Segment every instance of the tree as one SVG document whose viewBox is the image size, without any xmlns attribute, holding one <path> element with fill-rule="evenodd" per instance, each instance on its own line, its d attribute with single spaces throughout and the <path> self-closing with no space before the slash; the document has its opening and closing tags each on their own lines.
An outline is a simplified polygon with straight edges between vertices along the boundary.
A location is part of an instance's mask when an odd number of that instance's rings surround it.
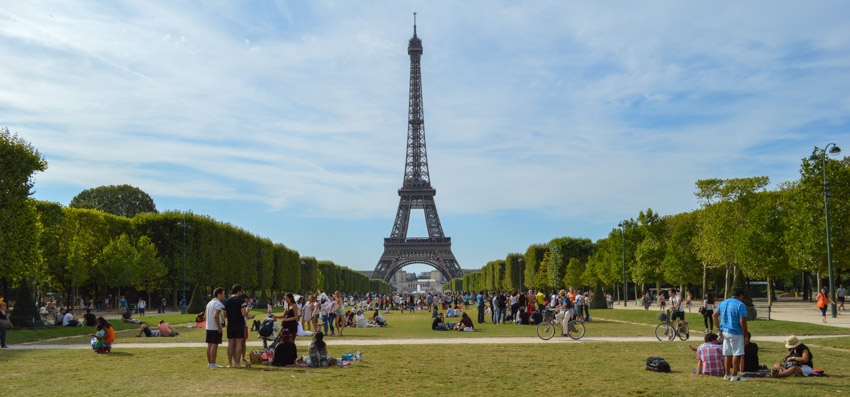
<svg viewBox="0 0 850 397">
<path fill-rule="evenodd" d="M 33 184 L 33 175 L 37 172 L 46 170 L 47 163 L 37 150 L 29 143 L 15 134 L 11 134 L 6 127 L 0 130 L 0 273 L 3 279 L 3 296 L 8 298 L 8 281 L 29 278 L 29 270 L 37 268 L 41 261 L 38 246 L 40 233 L 36 211 L 33 203 L 28 200 Z"/>
<path fill-rule="evenodd" d="M 107 186 L 101 186 L 83 191 L 74 197 L 69 204 L 70 207 L 75 208 L 96 209 L 108 213 L 120 216 L 131 218 L 140 213 L 157 213 L 156 207 L 153 200 L 147 193 L 136 187 L 128 185 L 111 185 Z"/>
<path fill-rule="evenodd" d="M 505 260 L 506 266 L 505 289 L 517 291 L 523 289 L 523 280 L 525 264 L 523 255 L 518 253 L 512 253 L 507 255 Z"/>
<path fill-rule="evenodd" d="M 585 270 L 585 267 L 578 258 L 570 258 L 569 262 L 565 270 L 564 276 L 562 282 L 565 287 L 572 287 L 577 289 L 581 289 L 584 284 L 582 278 L 582 276 Z"/>
<path fill-rule="evenodd" d="M 672 232 L 666 247 L 666 251 L 661 266 L 663 270 L 663 279 L 669 283 L 676 285 L 695 283 L 700 279 L 702 267 L 698 257 L 695 243 L 696 237 L 696 216 L 691 213 L 683 213 L 669 218 L 668 223 L 672 224 Z"/>
<path fill-rule="evenodd" d="M 759 193 L 755 204 L 748 215 L 747 226 L 736 231 L 735 246 L 742 270 L 747 277 L 768 280 L 768 305 L 773 303 L 773 284 L 774 277 L 785 275 L 789 272 L 786 245 L 786 231 L 787 206 L 783 204 L 783 197 L 788 195 L 783 192 L 766 192 Z"/>
<path fill-rule="evenodd" d="M 126 234 L 122 234 L 117 238 L 112 240 L 103 250 L 103 259 L 100 267 L 100 271 L 107 285 L 119 288 L 119 296 L 121 287 L 128 287 L 135 284 L 140 280 L 142 271 L 139 267 L 139 258 L 138 251 L 132 245 L 129 238 Z"/>
<path fill-rule="evenodd" d="M 138 275 L 134 283 L 137 288 L 146 290 L 148 294 L 148 302 L 151 298 L 150 293 L 158 284 L 167 273 L 167 269 L 157 256 L 157 250 L 155 246 L 147 236 L 141 236 L 136 243 L 136 256 L 135 260 L 138 271 Z"/>
<path fill-rule="evenodd" d="M 524 257 L 525 265 L 525 269 L 523 281 L 524 283 L 524 288 L 532 289 L 535 288 L 539 288 L 537 281 L 540 264 L 544 258 L 544 254 L 550 250 L 546 244 L 537 244 L 529 246 Z"/>
</svg>

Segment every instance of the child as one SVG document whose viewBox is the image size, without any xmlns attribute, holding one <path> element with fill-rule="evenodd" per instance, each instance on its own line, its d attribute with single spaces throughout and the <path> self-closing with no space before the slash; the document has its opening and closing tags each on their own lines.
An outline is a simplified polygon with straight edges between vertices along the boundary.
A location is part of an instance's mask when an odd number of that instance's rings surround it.
<svg viewBox="0 0 850 397">
<path fill-rule="evenodd" d="M 93 347 L 95 353 L 100 354 L 104 352 L 104 342 L 106 334 L 104 328 L 102 324 L 98 322 L 97 327 L 97 331 L 95 334 L 96 341 Z"/>
</svg>

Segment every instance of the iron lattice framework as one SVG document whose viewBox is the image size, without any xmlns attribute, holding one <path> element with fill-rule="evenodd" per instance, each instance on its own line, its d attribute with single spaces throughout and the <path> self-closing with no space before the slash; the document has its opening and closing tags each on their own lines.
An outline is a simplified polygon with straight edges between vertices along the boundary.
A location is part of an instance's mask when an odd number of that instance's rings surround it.
<svg viewBox="0 0 850 397">
<path fill-rule="evenodd" d="M 407 146 L 404 178 L 402 186 L 398 191 L 400 201 L 390 237 L 384 239 L 384 251 L 371 277 L 389 282 L 393 274 L 403 267 L 413 263 L 425 263 L 439 270 L 447 280 L 462 277 L 463 273 L 451 250 L 451 239 L 444 234 L 434 201 L 435 189 L 431 186 L 427 158 L 425 134 L 420 61 L 423 51 L 422 44 L 416 33 L 416 26 L 414 20 L 414 33 L 409 42 L 408 51 L 410 58 L 410 84 Z M 422 209 L 425 215 L 428 232 L 428 238 L 408 238 L 407 235 L 411 209 Z"/>
</svg>

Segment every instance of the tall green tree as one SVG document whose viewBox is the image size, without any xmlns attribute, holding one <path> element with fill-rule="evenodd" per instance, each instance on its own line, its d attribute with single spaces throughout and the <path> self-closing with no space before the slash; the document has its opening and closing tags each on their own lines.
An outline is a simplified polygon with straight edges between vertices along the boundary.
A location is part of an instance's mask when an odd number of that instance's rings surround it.
<svg viewBox="0 0 850 397">
<path fill-rule="evenodd" d="M 0 272 L 3 282 L 3 297 L 9 297 L 8 282 L 32 277 L 31 270 L 40 268 L 41 258 L 38 247 L 40 236 L 40 229 L 38 225 L 38 216 L 34 204 L 29 199 L 33 185 L 34 173 L 46 170 L 47 163 L 37 150 L 28 142 L 15 134 L 11 134 L 7 127 L 0 130 Z"/>
<path fill-rule="evenodd" d="M 696 283 L 702 278 L 702 264 L 697 255 L 696 238 L 696 216 L 692 213 L 684 213 L 668 218 L 668 224 L 673 226 L 661 266 L 663 270 L 663 277 L 666 282 L 677 285 Z"/>
<path fill-rule="evenodd" d="M 773 304 L 773 280 L 778 277 L 789 274 L 788 257 L 786 249 L 787 215 L 788 210 L 783 198 L 788 196 L 783 192 L 764 192 L 758 194 L 755 202 L 748 214 L 747 226 L 738 230 L 735 236 L 735 246 L 742 271 L 746 277 L 758 279 L 766 279 L 768 286 L 768 304 Z"/>
<path fill-rule="evenodd" d="M 73 208 L 95 209 L 115 215 L 131 218 L 140 213 L 156 213 L 157 211 L 153 200 L 147 193 L 136 187 L 124 184 L 126 185 L 117 185 L 101 186 L 85 190 L 76 195 L 71 201 L 69 206 Z"/>
</svg>

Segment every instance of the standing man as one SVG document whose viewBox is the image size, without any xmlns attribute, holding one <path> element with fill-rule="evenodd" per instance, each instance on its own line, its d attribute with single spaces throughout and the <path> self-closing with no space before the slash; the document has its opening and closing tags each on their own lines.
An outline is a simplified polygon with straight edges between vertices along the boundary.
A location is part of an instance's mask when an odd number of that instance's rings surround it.
<svg viewBox="0 0 850 397">
<path fill-rule="evenodd" d="M 140 297 L 139 299 L 138 306 L 138 310 L 140 317 L 144 317 L 145 313 L 146 302 Z"/>
<path fill-rule="evenodd" d="M 161 303 L 160 305 L 159 312 L 164 314 L 166 311 L 166 306 L 167 302 L 165 297 L 163 296 L 161 299 Z"/>
<path fill-rule="evenodd" d="M 839 288 L 836 290 L 838 302 L 839 302 L 839 309 L 843 311 L 846 311 L 844 305 L 845 304 L 846 290 L 843 285 L 844 284 L 839 284 Z"/>
<path fill-rule="evenodd" d="M 672 313 L 671 318 L 671 322 L 675 322 L 674 327 L 678 329 L 680 322 L 685 322 L 685 307 L 680 293 L 674 289 L 670 289 L 671 303 L 671 307 Z"/>
<path fill-rule="evenodd" d="M 125 297 L 123 296 L 121 296 L 121 298 L 119 302 L 119 314 L 122 314 L 127 311 L 127 301 Z"/>
<path fill-rule="evenodd" d="M 737 381 L 747 381 L 739 376 L 743 357 L 745 353 L 745 344 L 749 343 L 747 324 L 747 314 L 746 307 L 742 301 L 744 296 L 744 289 L 741 287 L 735 287 L 732 292 L 733 298 L 727 299 L 719 304 L 713 316 L 715 324 L 718 324 L 718 329 L 722 332 L 723 340 L 722 350 L 724 357 L 724 380 Z"/>
<path fill-rule="evenodd" d="M 432 309 L 432 305 L 434 301 L 434 299 L 433 295 L 429 292 L 427 298 L 426 297 L 426 302 L 428 305 L 428 311 L 430 312 Z"/>
<path fill-rule="evenodd" d="M 186 306 L 187 304 L 185 296 L 181 299 L 181 313 L 186 313 Z"/>
<path fill-rule="evenodd" d="M 236 283 L 232 288 L 232 296 L 224 303 L 227 322 L 226 327 L 228 342 L 228 363 L 227 367 L 244 368 L 239 362 L 242 356 L 242 341 L 246 336 L 246 324 L 245 319 L 248 315 L 247 302 L 242 296 L 242 286 Z"/>
<path fill-rule="evenodd" d="M 538 311 L 542 313 L 545 307 L 545 294 L 544 294 L 542 289 L 541 288 L 536 295 L 537 307 Z"/>
<path fill-rule="evenodd" d="M 222 368 L 222 366 L 216 364 L 217 350 L 222 341 L 222 312 L 225 308 L 222 302 L 225 297 L 225 292 L 223 288 L 217 288 L 214 292 L 214 296 L 210 302 L 206 305 L 205 315 L 206 321 L 206 337 L 208 366 L 211 368 Z"/>
<path fill-rule="evenodd" d="M 484 290 L 480 291 L 476 298 L 477 307 L 478 311 L 478 323 L 481 324 L 485 323 L 484 308 L 484 298 L 483 294 Z"/>
</svg>

